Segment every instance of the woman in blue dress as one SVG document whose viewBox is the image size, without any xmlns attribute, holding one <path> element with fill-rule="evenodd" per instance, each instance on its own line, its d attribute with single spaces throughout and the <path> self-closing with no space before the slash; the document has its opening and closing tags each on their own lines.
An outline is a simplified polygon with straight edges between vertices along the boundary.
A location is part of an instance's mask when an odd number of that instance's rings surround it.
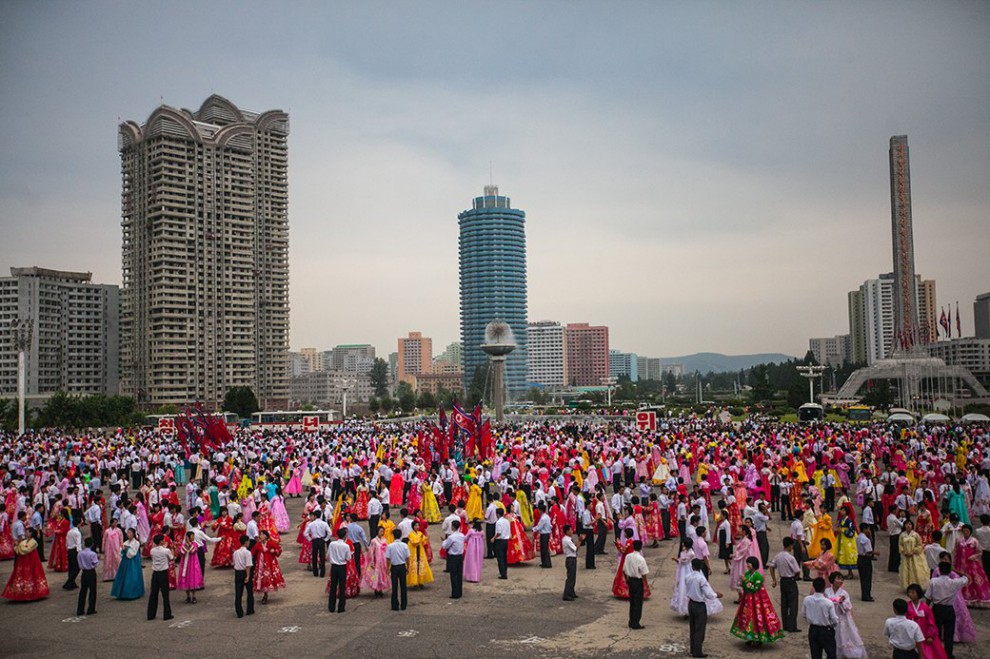
<svg viewBox="0 0 990 659">
<path fill-rule="evenodd" d="M 134 600 L 144 596 L 145 590 L 140 552 L 140 544 L 133 529 L 127 529 L 126 538 L 121 549 L 121 562 L 113 583 L 111 591 L 111 597 L 121 600 Z"/>
<path fill-rule="evenodd" d="M 948 505 L 950 513 L 955 513 L 959 516 L 959 520 L 964 524 L 970 524 L 970 519 L 967 508 L 965 495 L 962 491 L 958 482 L 953 482 L 948 498 Z"/>
</svg>

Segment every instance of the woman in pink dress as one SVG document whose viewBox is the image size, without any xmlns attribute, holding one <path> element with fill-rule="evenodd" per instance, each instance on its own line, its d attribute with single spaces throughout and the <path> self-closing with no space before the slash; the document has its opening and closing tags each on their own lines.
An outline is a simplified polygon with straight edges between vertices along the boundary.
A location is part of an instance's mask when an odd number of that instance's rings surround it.
<svg viewBox="0 0 990 659">
<path fill-rule="evenodd" d="M 824 579 L 828 582 L 830 575 L 834 572 L 839 572 L 835 557 L 832 552 L 832 542 L 827 538 L 820 539 L 821 554 L 815 559 L 803 562 L 803 565 L 814 571 L 813 577 L 820 577 Z"/>
<path fill-rule="evenodd" d="M 463 576 L 464 580 L 473 583 L 480 583 L 482 575 L 482 568 L 485 550 L 485 539 L 480 520 L 476 520 L 466 535 L 464 567 Z"/>
<path fill-rule="evenodd" d="M 923 599 L 924 592 L 919 584 L 910 584 L 907 589 L 907 593 L 909 600 L 906 617 L 919 625 L 926 640 L 921 645 L 921 654 L 920 659 L 947 659 L 947 655 L 941 642 L 938 629 L 934 618 L 934 614 L 929 606 Z"/>
<path fill-rule="evenodd" d="M 388 543 L 385 537 L 385 528 L 380 526 L 377 531 L 377 536 L 371 540 L 367 553 L 367 559 L 362 569 L 362 585 L 375 593 L 375 597 L 383 597 L 384 592 L 390 590 L 390 573 L 385 554 Z"/>
<path fill-rule="evenodd" d="M 271 512 L 277 532 L 282 533 L 288 532 L 291 526 L 291 521 L 286 509 L 281 489 L 276 486 L 276 494 L 271 503 Z"/>
<path fill-rule="evenodd" d="M 302 494 L 303 488 L 301 479 L 302 475 L 302 468 L 296 463 L 294 463 L 291 477 L 284 490 L 286 496 L 295 497 L 299 498 Z"/>
<path fill-rule="evenodd" d="M 123 535 L 119 527 L 119 520 L 111 518 L 108 528 L 103 532 L 102 543 L 104 556 L 103 567 L 103 581 L 113 581 L 119 568 L 121 561 L 120 555 L 123 541 Z"/>
<path fill-rule="evenodd" d="M 189 532 L 176 553 L 178 562 L 176 585 L 176 590 L 184 590 L 186 594 L 186 603 L 196 603 L 195 591 L 200 590 L 204 587 L 204 581 L 198 557 L 200 545 L 196 540 L 194 532 Z"/>
<path fill-rule="evenodd" d="M 978 540 L 973 535 L 972 528 L 968 523 L 962 526 L 962 538 L 956 540 L 954 562 L 953 566 L 956 572 L 969 577 L 969 582 L 961 591 L 967 606 L 978 608 L 990 608 L 990 585 L 982 564 L 982 548 Z"/>
<path fill-rule="evenodd" d="M 747 560 L 754 556 L 760 563 L 759 547 L 752 537 L 752 529 L 747 526 L 741 526 L 740 534 L 733 546 L 730 571 L 730 590 L 738 590 L 747 569 Z M 762 565 L 759 565 L 758 571 L 762 572 Z"/>
</svg>

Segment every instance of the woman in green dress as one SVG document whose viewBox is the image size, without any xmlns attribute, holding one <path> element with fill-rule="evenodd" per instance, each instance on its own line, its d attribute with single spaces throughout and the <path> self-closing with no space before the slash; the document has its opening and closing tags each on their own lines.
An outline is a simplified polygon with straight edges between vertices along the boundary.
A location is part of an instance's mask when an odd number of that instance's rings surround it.
<svg viewBox="0 0 990 659">
<path fill-rule="evenodd" d="M 767 643 L 771 643 L 784 637 L 781 623 L 767 592 L 764 586 L 764 577 L 759 570 L 759 560 L 751 556 L 747 561 L 747 568 L 740 585 L 740 602 L 730 632 L 734 636 L 744 640 L 749 647 Z"/>
</svg>

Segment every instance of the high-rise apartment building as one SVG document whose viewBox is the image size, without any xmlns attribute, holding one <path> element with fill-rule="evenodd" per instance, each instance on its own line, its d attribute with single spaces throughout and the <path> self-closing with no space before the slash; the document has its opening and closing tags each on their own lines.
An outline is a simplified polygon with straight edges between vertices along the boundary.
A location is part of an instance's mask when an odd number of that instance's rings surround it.
<svg viewBox="0 0 990 659">
<path fill-rule="evenodd" d="M 917 306 L 918 314 L 918 335 L 916 342 L 927 344 L 937 340 L 936 331 L 937 322 L 936 303 L 936 287 L 935 280 L 923 280 L 916 275 L 918 302 Z"/>
<path fill-rule="evenodd" d="M 398 381 L 408 381 L 409 376 L 413 376 L 432 373 L 432 339 L 422 336 L 422 332 L 409 332 L 407 337 L 398 339 L 398 354 L 397 375 Z"/>
<path fill-rule="evenodd" d="M 865 363 L 870 365 L 879 360 L 892 357 L 900 342 L 895 332 L 895 279 L 893 273 L 885 273 L 877 278 L 865 281 L 859 289 L 848 294 L 849 325 L 849 358 L 852 363 Z M 917 297 L 912 306 L 919 321 L 912 339 L 915 344 L 923 344 L 934 340 L 934 331 L 936 320 L 936 286 L 934 280 L 923 280 L 916 274 L 913 289 Z M 929 340 L 925 341 L 925 333 L 930 331 Z"/>
<path fill-rule="evenodd" d="M 376 355 L 375 348 L 369 344 L 342 344 L 336 346 L 332 351 L 332 369 L 342 371 L 354 373 L 370 373 Z"/>
<path fill-rule="evenodd" d="M 850 360 L 850 335 L 838 335 L 833 337 L 813 338 L 809 340 L 809 348 L 818 364 L 840 367 Z"/>
<path fill-rule="evenodd" d="M 587 323 L 573 323 L 567 325 L 565 329 L 567 376 L 568 383 L 572 386 L 602 386 L 603 380 L 609 377 L 609 343 L 608 326 L 591 326 Z"/>
<path fill-rule="evenodd" d="M 528 383 L 545 386 L 561 386 L 567 383 L 566 374 L 566 350 L 564 332 L 564 328 L 559 322 L 549 321 L 541 321 L 528 323 L 527 333 Z"/>
<path fill-rule="evenodd" d="M 89 273 L 67 272 L 34 267 L 10 268 L 11 277 L 0 277 L 0 328 L 8 334 L 0 342 L 0 398 L 16 398 L 18 356 L 10 339 L 10 327 L 16 321 L 27 321 L 31 328 L 31 343 L 26 355 L 26 397 L 42 400 L 59 391 L 71 394 L 94 394 L 117 395 L 119 391 L 119 319 L 120 311 L 119 288 L 114 285 L 94 284 Z"/>
<path fill-rule="evenodd" d="M 661 359 L 643 356 L 636 356 L 637 366 L 637 376 L 639 381 L 660 381 L 664 372 L 669 369 L 668 366 L 662 364 Z"/>
<path fill-rule="evenodd" d="M 976 296 L 973 307 L 975 330 L 975 338 L 982 339 L 990 339 L 990 292 Z"/>
<path fill-rule="evenodd" d="M 279 110 L 256 113 L 243 110 L 214 94 L 196 112 L 160 105 L 142 126 L 132 120 L 120 124 L 118 139 L 122 171 L 123 282 L 121 315 L 124 388 L 145 408 L 198 401 L 208 408 L 218 407 L 229 387 L 250 386 L 263 408 L 282 407 L 288 402 L 288 339 L 289 321 L 287 144 L 289 125 L 287 114 Z"/>
<path fill-rule="evenodd" d="M 505 385 L 510 394 L 525 392 L 527 376 L 527 293 L 526 268 L 525 212 L 511 207 L 510 198 L 499 195 L 497 186 L 489 185 L 484 187 L 484 195 L 473 199 L 472 209 L 459 213 L 459 251 L 461 334 L 465 388 L 469 385 L 477 368 L 488 364 L 488 357 L 480 348 L 485 339 L 485 326 L 496 319 L 507 323 L 513 332 L 518 347 L 506 358 Z"/>
<path fill-rule="evenodd" d="M 304 348 L 299 352 L 307 365 L 308 372 L 316 372 L 322 370 L 322 361 L 320 352 L 315 348 Z"/>
<path fill-rule="evenodd" d="M 611 377 L 619 378 L 624 376 L 629 378 L 632 383 L 638 381 L 638 356 L 635 354 L 622 352 L 618 350 L 609 350 L 609 373 Z"/>
</svg>

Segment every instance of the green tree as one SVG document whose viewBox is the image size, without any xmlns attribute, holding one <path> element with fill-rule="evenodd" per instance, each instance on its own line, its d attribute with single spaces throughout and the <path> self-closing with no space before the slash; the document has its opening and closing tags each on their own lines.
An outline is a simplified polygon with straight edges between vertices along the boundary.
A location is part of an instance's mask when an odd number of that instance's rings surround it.
<svg viewBox="0 0 990 659">
<path fill-rule="evenodd" d="M 430 391 L 422 391 L 417 398 L 416 405 L 420 410 L 431 410 L 437 406 L 437 401 L 435 396 Z"/>
<path fill-rule="evenodd" d="M 472 380 L 467 392 L 467 404 L 472 408 L 478 404 L 483 402 L 487 387 L 489 371 L 489 364 L 487 363 L 477 366 L 472 376 Z"/>
<path fill-rule="evenodd" d="M 408 415 L 412 413 L 416 406 L 416 396 L 410 384 L 406 382 L 400 382 L 397 388 L 397 397 L 400 409 L 404 415 Z"/>
<path fill-rule="evenodd" d="M 252 389 L 246 386 L 233 387 L 226 392 L 223 405 L 223 410 L 235 413 L 240 417 L 249 419 L 256 412 L 260 411 L 258 401 Z"/>
<path fill-rule="evenodd" d="M 373 414 L 377 414 L 381 408 L 380 404 L 379 399 L 375 397 L 371 397 L 369 401 L 369 411 Z"/>
<path fill-rule="evenodd" d="M 379 398 L 384 398 L 388 396 L 388 379 L 389 371 L 388 364 L 383 358 L 375 358 L 370 373 L 370 380 L 375 396 Z"/>
<path fill-rule="evenodd" d="M 177 406 L 173 404 L 167 404 L 159 407 L 155 414 L 160 415 L 176 415 L 180 412 Z"/>
<path fill-rule="evenodd" d="M 749 376 L 749 382 L 752 389 L 751 395 L 754 402 L 764 402 L 772 400 L 774 393 L 774 388 L 771 384 L 769 370 L 766 364 L 755 365 L 750 371 Z"/>
<path fill-rule="evenodd" d="M 395 399 L 387 396 L 380 401 L 381 408 L 383 412 L 388 413 L 395 409 L 396 403 Z"/>
</svg>

